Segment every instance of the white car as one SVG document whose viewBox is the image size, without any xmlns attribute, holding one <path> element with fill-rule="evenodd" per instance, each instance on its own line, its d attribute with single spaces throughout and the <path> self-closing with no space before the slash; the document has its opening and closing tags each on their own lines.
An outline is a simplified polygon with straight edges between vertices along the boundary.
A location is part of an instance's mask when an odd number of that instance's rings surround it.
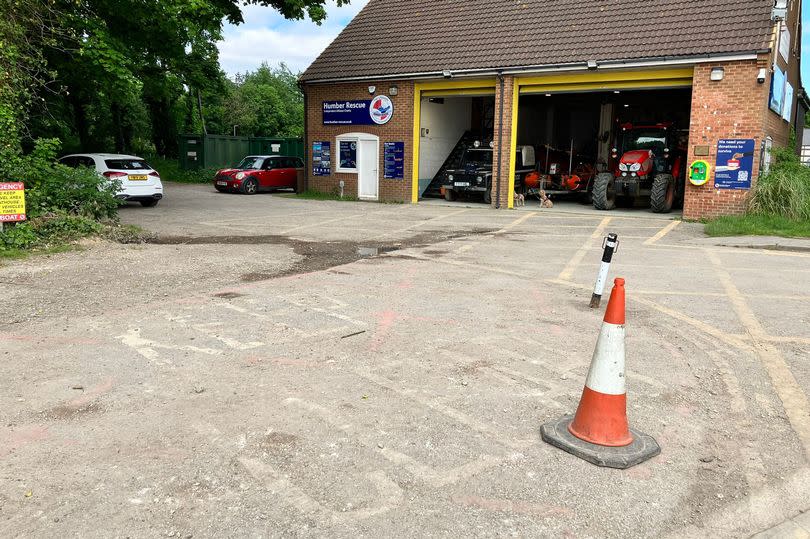
<svg viewBox="0 0 810 539">
<path fill-rule="evenodd" d="M 101 175 L 112 180 L 118 180 L 122 187 L 117 194 L 117 198 L 128 201 L 139 202 L 146 207 L 156 206 L 163 197 L 163 187 L 159 173 L 155 170 L 142 158 L 136 156 L 113 154 L 100 153 L 96 154 L 73 154 L 62 157 L 58 162 L 64 165 L 75 168 L 82 166 L 93 168 Z"/>
</svg>

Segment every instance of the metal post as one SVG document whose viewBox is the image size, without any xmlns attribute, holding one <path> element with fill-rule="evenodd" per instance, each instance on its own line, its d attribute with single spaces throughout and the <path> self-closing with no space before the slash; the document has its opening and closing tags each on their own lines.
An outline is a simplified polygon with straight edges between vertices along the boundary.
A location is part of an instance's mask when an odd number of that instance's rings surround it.
<svg viewBox="0 0 810 539">
<path fill-rule="evenodd" d="M 590 303 L 590 308 L 596 308 L 600 307 L 602 297 L 607 279 L 610 266 L 614 253 L 618 252 L 619 240 L 616 234 L 611 233 L 603 240 L 603 256 L 598 276 Z"/>
</svg>

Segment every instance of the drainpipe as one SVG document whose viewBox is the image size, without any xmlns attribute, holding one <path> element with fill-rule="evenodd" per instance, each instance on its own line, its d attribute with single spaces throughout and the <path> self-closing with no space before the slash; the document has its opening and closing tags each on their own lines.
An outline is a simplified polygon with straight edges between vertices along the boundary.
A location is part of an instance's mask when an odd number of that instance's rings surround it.
<svg viewBox="0 0 810 539">
<path fill-rule="evenodd" d="M 304 145 L 304 161 L 305 165 L 304 176 L 304 189 L 305 191 L 309 189 L 309 171 L 311 170 L 309 164 L 309 151 L 308 128 L 308 95 L 305 84 L 299 80 L 298 84 L 303 96 L 304 124 L 304 133 L 303 131 Z"/>
<path fill-rule="evenodd" d="M 499 102 L 500 106 L 498 135 L 497 136 L 498 140 L 497 147 L 498 151 L 497 166 L 497 173 L 495 185 L 496 187 L 496 209 L 500 209 L 501 205 L 501 184 L 503 131 L 504 109 L 504 95 L 505 91 L 504 86 L 504 78 L 501 70 L 499 71 L 497 77 L 500 87 L 500 93 Z"/>
</svg>

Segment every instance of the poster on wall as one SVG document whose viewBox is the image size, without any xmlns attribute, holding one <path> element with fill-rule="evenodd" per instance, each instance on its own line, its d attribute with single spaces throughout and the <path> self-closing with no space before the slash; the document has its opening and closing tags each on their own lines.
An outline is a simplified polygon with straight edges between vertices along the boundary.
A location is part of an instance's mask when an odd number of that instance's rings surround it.
<svg viewBox="0 0 810 539">
<path fill-rule="evenodd" d="M 384 179 L 404 179 L 404 142 L 384 142 Z"/>
<path fill-rule="evenodd" d="M 786 73 L 778 68 L 775 68 L 772 78 L 771 91 L 769 105 L 770 109 L 781 115 L 783 110 L 786 85 L 787 81 L 786 77 Z"/>
<path fill-rule="evenodd" d="M 314 141 L 312 150 L 313 176 L 329 176 L 331 173 L 331 143 L 327 141 Z"/>
<path fill-rule="evenodd" d="M 785 93 L 782 114 L 783 119 L 790 121 L 792 112 L 792 108 L 794 96 L 794 89 L 792 85 L 788 82 L 785 86 Z"/>
<path fill-rule="evenodd" d="M 755 149 L 755 139 L 723 139 L 718 142 L 717 153 L 717 161 L 715 169 L 715 189 L 750 189 Z"/>
<path fill-rule="evenodd" d="M 357 169 L 357 141 L 339 141 L 339 168 L 344 169 L 353 170 Z"/>
</svg>

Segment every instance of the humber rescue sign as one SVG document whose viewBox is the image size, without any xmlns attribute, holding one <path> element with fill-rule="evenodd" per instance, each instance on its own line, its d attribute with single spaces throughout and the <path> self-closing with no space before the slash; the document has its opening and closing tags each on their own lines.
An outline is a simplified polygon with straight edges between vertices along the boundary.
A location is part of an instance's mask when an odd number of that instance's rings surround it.
<svg viewBox="0 0 810 539">
<path fill-rule="evenodd" d="M 11 222 L 26 221 L 26 216 L 24 185 L 22 182 L 8 182 L 6 183 L 0 183 L 0 223 L 7 222 Z"/>
<path fill-rule="evenodd" d="M 393 117 L 393 102 L 386 96 L 377 96 L 373 100 L 351 101 L 323 101 L 323 125 L 384 125 Z"/>
</svg>

